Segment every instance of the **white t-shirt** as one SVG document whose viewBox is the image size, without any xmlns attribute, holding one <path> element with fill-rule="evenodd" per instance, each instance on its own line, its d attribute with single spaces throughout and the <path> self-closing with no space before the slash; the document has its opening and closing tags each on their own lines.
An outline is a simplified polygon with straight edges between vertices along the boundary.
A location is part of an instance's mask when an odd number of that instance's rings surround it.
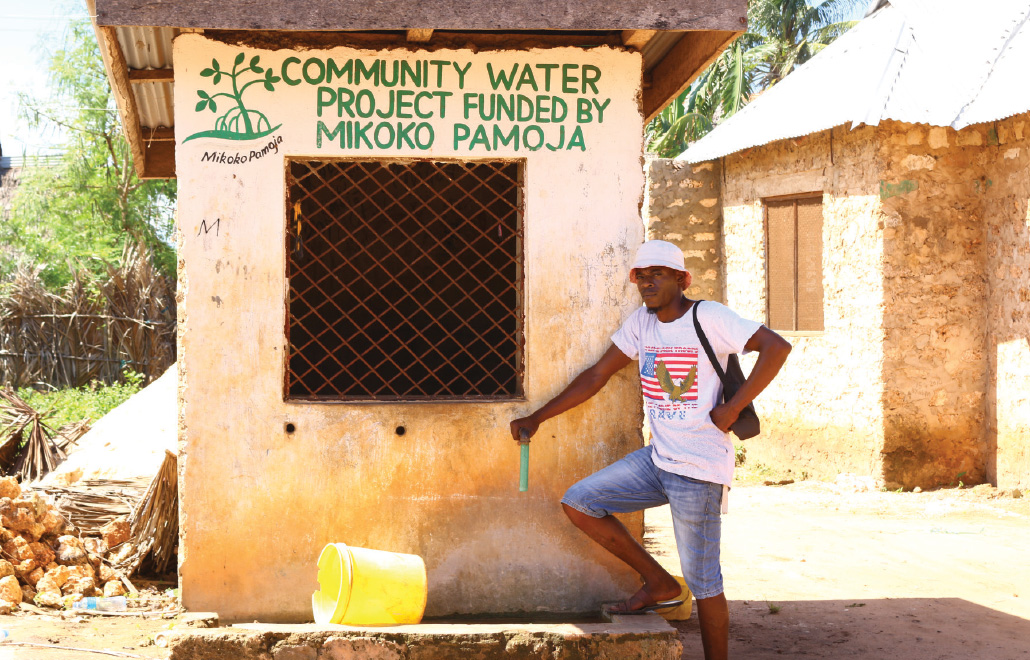
<svg viewBox="0 0 1030 660">
<path fill-rule="evenodd" d="M 664 324 L 643 306 L 634 311 L 612 338 L 613 343 L 630 358 L 639 360 L 641 387 L 652 438 L 652 460 L 660 469 L 708 482 L 731 485 L 734 466 L 734 450 L 729 434 L 721 432 L 710 419 L 709 413 L 721 400 L 722 384 L 697 336 L 693 322 L 693 307 L 677 320 Z M 697 311 L 699 322 L 724 370 L 730 353 L 743 353 L 745 345 L 760 327 L 760 323 L 745 319 L 717 301 L 702 301 Z M 691 373 L 696 375 L 690 383 Z"/>
</svg>

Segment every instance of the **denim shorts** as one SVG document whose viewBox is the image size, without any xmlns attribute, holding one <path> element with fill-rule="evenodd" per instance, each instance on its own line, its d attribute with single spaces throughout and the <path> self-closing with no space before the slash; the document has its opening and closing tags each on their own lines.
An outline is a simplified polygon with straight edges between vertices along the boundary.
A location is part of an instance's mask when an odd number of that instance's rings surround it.
<svg viewBox="0 0 1030 660">
<path fill-rule="evenodd" d="M 573 485 L 562 498 L 563 503 L 591 517 L 600 518 L 613 513 L 627 513 L 670 503 L 674 531 L 684 579 L 694 596 L 699 599 L 714 597 L 724 592 L 720 561 L 721 513 L 722 485 L 698 480 L 661 470 L 653 464 L 650 447 L 644 447 Z"/>
</svg>

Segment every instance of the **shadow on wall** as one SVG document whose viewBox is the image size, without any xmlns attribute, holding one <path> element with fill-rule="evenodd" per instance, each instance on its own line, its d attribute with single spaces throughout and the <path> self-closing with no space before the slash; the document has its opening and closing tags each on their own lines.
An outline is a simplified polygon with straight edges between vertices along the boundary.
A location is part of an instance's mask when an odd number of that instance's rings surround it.
<svg viewBox="0 0 1030 660">
<path fill-rule="evenodd" d="M 886 221 L 883 250 L 884 413 L 883 478 L 888 489 L 982 483 L 986 479 L 985 430 L 988 375 L 986 319 L 988 315 L 986 259 L 987 230 L 983 219 L 985 198 L 981 182 L 985 152 L 979 141 L 961 137 L 968 132 L 975 138 L 982 129 L 974 127 L 960 133 L 947 129 L 950 146 L 929 146 L 919 126 L 908 132 L 921 135 L 916 145 L 904 138 L 907 125 L 885 127 L 880 152 L 885 164 L 879 192 Z"/>
<path fill-rule="evenodd" d="M 1007 184 L 1016 190 L 989 192 L 988 213 L 988 268 L 990 308 L 988 318 L 989 389 L 987 399 L 986 451 L 987 455 L 987 479 L 1001 488 L 1030 487 L 1030 344 L 1030 227 L 1026 221 L 1030 216 L 1030 181 L 1025 180 L 1026 167 L 1030 166 L 1030 156 L 1024 147 L 1019 174 L 1009 178 Z M 998 173 L 996 180 L 1001 188 L 1004 174 Z"/>
<path fill-rule="evenodd" d="M 1030 485 L 1030 360 L 1030 218 L 1030 141 L 1022 137 L 1027 114 L 988 126 L 974 126 L 958 131 L 931 127 L 929 141 L 884 138 L 881 153 L 885 166 L 879 192 L 888 222 L 884 230 L 884 407 L 885 413 L 884 478 L 889 488 L 990 482 L 1003 488 Z M 908 131 L 906 139 L 922 131 L 918 127 Z"/>
</svg>

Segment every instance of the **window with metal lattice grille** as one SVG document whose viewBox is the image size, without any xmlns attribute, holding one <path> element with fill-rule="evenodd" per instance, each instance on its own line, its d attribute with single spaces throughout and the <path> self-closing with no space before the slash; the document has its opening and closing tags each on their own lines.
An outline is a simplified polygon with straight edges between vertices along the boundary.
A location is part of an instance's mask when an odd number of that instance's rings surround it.
<svg viewBox="0 0 1030 660">
<path fill-rule="evenodd" d="M 439 161 L 287 160 L 287 275 L 288 279 L 286 400 L 393 400 L 502 399 L 522 396 L 522 163 L 510 161 L 445 162 Z"/>
<path fill-rule="evenodd" d="M 764 200 L 767 242 L 768 324 L 773 330 L 788 331 L 820 331 L 824 330 L 822 268 L 822 193 L 813 193 L 802 196 Z"/>
</svg>

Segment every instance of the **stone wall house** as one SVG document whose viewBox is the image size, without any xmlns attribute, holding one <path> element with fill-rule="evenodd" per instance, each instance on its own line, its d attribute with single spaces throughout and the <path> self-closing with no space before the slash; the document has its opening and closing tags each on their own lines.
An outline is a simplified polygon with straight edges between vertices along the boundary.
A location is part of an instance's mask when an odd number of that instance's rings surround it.
<svg viewBox="0 0 1030 660">
<path fill-rule="evenodd" d="M 721 162 L 726 304 L 784 334 L 795 346 L 784 371 L 757 402 L 765 426 L 762 437 L 748 442 L 748 459 L 825 478 L 842 473 L 868 474 L 890 489 L 990 482 L 1000 487 L 1030 486 L 1030 113 L 1030 96 L 1018 83 L 1017 55 L 1030 45 L 1027 7 L 986 18 L 970 39 L 960 3 L 943 3 L 928 17 L 914 3 L 893 1 L 685 152 L 690 163 Z M 958 53 L 948 46 L 959 33 L 969 48 Z M 893 81 L 885 93 L 881 80 Z"/>
</svg>

